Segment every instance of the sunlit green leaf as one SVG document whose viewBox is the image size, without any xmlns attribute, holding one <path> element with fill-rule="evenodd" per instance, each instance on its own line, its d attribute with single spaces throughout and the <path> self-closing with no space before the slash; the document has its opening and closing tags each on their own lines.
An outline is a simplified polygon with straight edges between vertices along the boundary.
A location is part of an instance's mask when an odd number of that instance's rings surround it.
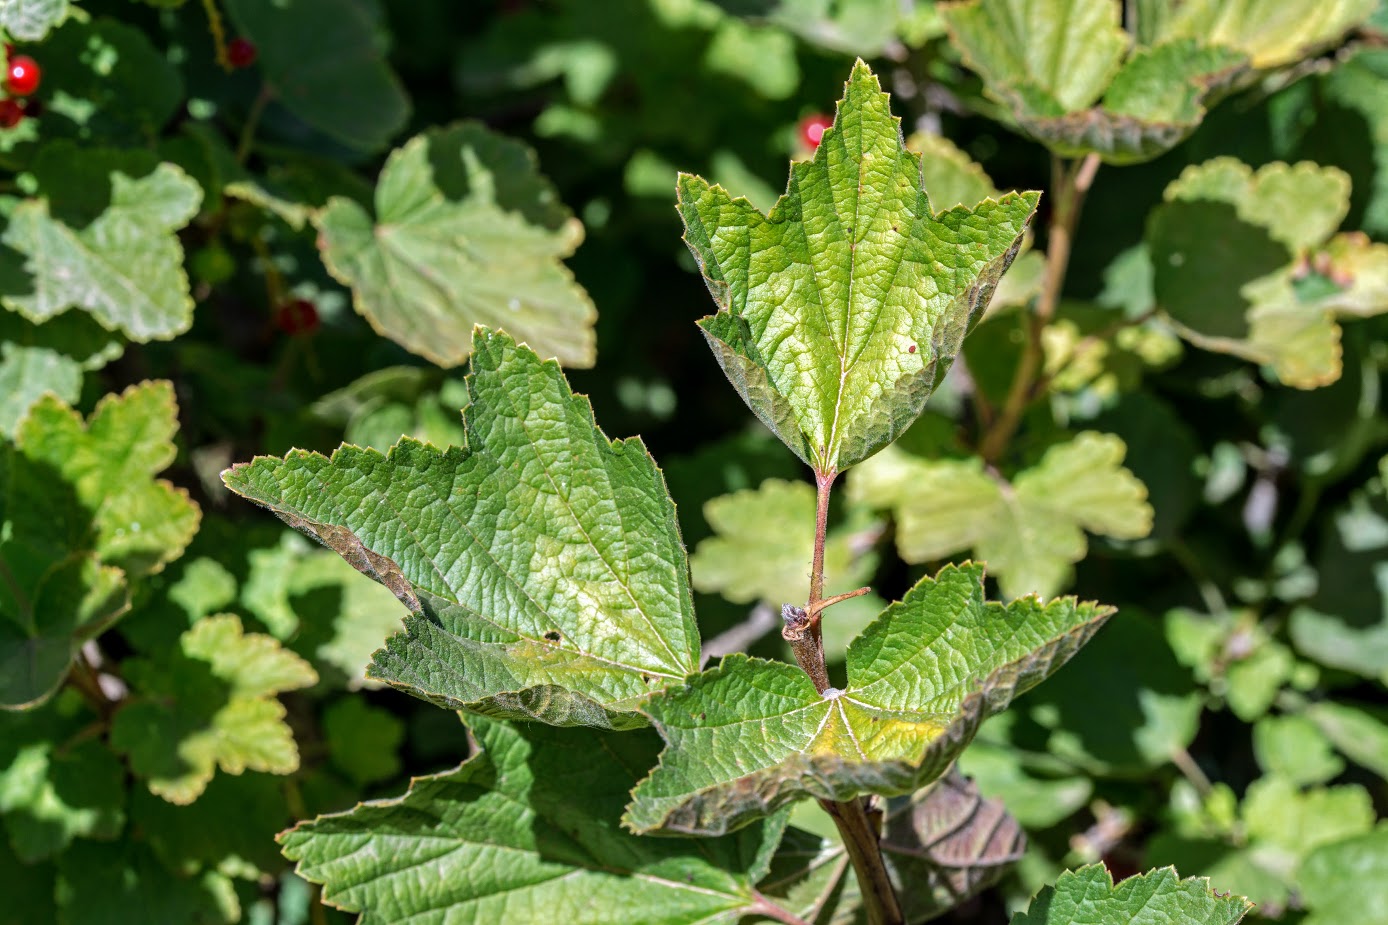
<svg viewBox="0 0 1388 925">
<path fill-rule="evenodd" d="M 1054 886 L 1048 887 L 1034 898 L 1026 911 L 1013 916 L 1010 925 L 1069 925 L 1080 922 L 1096 925 L 1136 925 L 1149 922 L 1160 922 L 1164 925 L 1235 925 L 1253 906 L 1241 897 L 1217 893 L 1208 880 L 1194 878 L 1180 880 L 1174 868 L 1164 868 L 1123 880 L 1115 885 L 1105 865 L 1095 864 L 1062 874 Z"/>
<path fill-rule="evenodd" d="M 794 164 L 787 192 L 768 215 L 697 177 L 682 175 L 677 186 L 686 242 L 698 260 L 719 312 L 699 322 L 722 367 L 751 408 L 801 459 L 819 471 L 842 471 L 886 445 L 916 418 L 1015 255 L 1038 194 L 1011 195 L 936 215 L 923 191 L 920 158 L 905 149 L 899 126 L 873 73 L 861 62 L 851 76 L 833 128 L 827 129 L 812 161 Z"/>
<path fill-rule="evenodd" d="M 644 707 L 668 742 L 659 767 L 635 790 L 623 824 L 634 830 L 713 834 L 730 831 L 803 796 L 843 801 L 861 793 L 906 794 L 939 777 L 970 740 L 984 716 L 1003 710 L 1013 698 L 1041 681 L 1071 657 L 1111 614 L 1110 609 L 1065 598 L 1046 605 L 1032 596 L 1005 606 L 984 601 L 980 565 L 944 568 L 935 579 L 925 578 L 902 601 L 889 607 L 848 649 L 848 687 L 818 694 L 808 676 L 795 665 L 731 655 L 684 686 L 665 690 Z"/>
</svg>

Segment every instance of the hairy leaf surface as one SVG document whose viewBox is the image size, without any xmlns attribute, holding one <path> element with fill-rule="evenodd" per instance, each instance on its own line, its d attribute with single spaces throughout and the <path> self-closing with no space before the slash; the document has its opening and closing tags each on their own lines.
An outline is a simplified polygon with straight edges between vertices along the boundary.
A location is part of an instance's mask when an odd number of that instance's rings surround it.
<svg viewBox="0 0 1388 925">
<path fill-rule="evenodd" d="M 444 449 L 404 439 L 386 454 L 344 445 L 330 459 L 304 452 L 242 464 L 224 473 L 226 485 L 331 547 L 360 570 L 390 588 L 412 611 L 404 630 L 377 653 L 368 675 L 451 709 L 463 708 L 566 725 L 632 726 L 645 723 L 634 711 L 649 692 L 679 681 L 697 669 L 698 638 L 680 534 L 662 475 L 639 440 L 610 441 L 595 427 L 589 402 L 572 393 L 556 362 L 543 360 L 508 336 L 478 328 L 468 385 L 467 446 Z"/>
<path fill-rule="evenodd" d="M 863 793 L 899 794 L 911 792 L 939 777 L 969 742 L 982 719 L 1001 710 L 1068 660 L 1113 612 L 1108 608 L 1064 598 L 1045 604 L 1033 596 L 1005 605 L 984 602 L 981 565 L 944 568 L 935 579 L 923 578 L 901 602 L 891 605 L 848 647 L 848 687 L 819 693 L 798 666 L 735 655 L 681 687 L 665 690 L 645 707 L 668 743 L 658 768 L 638 786 L 623 821 L 632 830 L 711 834 L 730 831 L 801 797 L 842 801 Z"/>
<path fill-rule="evenodd" d="M 754 411 L 802 460 L 818 471 L 842 471 L 895 439 L 916 417 L 957 354 L 962 339 L 985 308 L 998 281 L 1016 254 L 1039 193 L 1013 194 L 936 214 L 923 188 L 920 157 L 908 151 L 876 77 L 861 61 L 851 75 L 833 127 L 826 131 L 812 161 L 793 165 L 787 191 L 767 215 L 696 176 L 679 177 L 679 207 L 687 240 L 720 311 L 699 323 L 727 376 Z"/>
<path fill-rule="evenodd" d="M 516 725 L 475 717 L 468 720 L 481 751 L 454 770 L 414 780 L 404 797 L 362 804 L 354 809 L 301 824 L 279 837 L 285 852 L 305 878 L 324 884 L 324 900 L 341 908 L 361 912 L 363 925 L 412 921 L 442 923 L 451 921 L 551 923 L 686 925 L 737 922 L 757 906 L 753 885 L 764 874 L 785 822 L 781 819 L 717 840 L 686 841 L 637 838 L 612 825 L 634 781 L 653 761 L 658 742 L 651 733 L 617 734 Z"/>
<path fill-rule="evenodd" d="M 1095 864 L 1062 874 L 1054 886 L 1045 887 L 1031 902 L 1027 910 L 1014 916 L 1011 925 L 1070 925 L 1081 922 L 1097 925 L 1144 925 L 1149 922 L 1167 925 L 1235 925 L 1253 906 L 1241 897 L 1216 893 L 1208 880 L 1199 877 L 1180 880 L 1174 868 L 1166 868 L 1128 878 L 1115 885 L 1104 864 Z"/>
</svg>

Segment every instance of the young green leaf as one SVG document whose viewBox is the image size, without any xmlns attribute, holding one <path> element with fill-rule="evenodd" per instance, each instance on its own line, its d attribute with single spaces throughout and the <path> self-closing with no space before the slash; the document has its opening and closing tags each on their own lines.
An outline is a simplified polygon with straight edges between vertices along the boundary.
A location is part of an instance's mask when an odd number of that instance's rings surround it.
<svg viewBox="0 0 1388 925">
<path fill-rule="evenodd" d="M 38 324 L 75 307 L 87 311 L 105 328 L 137 341 L 167 340 L 188 329 L 194 307 L 177 232 L 197 213 L 203 192 L 180 168 L 166 162 L 153 167 L 147 154 L 78 149 L 68 144 L 46 145 L 33 168 L 44 196 L 17 204 L 0 241 L 20 256 L 29 279 L 22 288 L 11 283 L 0 297 L 6 306 Z"/>
<path fill-rule="evenodd" d="M 405 626 L 376 656 L 368 675 L 444 706 L 569 725 L 630 726 L 646 722 L 634 711 L 651 691 L 681 680 L 697 669 L 698 634 L 675 512 L 660 472 L 639 440 L 610 441 L 595 427 L 589 402 L 572 393 L 559 367 L 503 334 L 479 328 L 475 336 L 466 420 L 468 446 L 443 450 L 404 439 L 387 454 L 344 445 L 330 459 L 303 452 L 241 464 L 222 475 L 231 490 L 269 508 L 291 525 L 323 541 L 360 570 L 387 586 L 413 611 Z"/>
<path fill-rule="evenodd" d="M 40 704 L 61 683 L 78 648 L 123 613 L 129 603 L 129 580 L 155 572 L 180 555 L 196 531 L 201 514 L 186 492 L 153 476 L 173 461 L 177 411 L 169 382 L 148 382 L 101 399 L 88 421 L 51 395 L 39 400 L 20 424 L 13 449 L 0 449 L 0 566 L 17 580 L 0 584 L 0 702 L 10 708 Z"/>
<path fill-rule="evenodd" d="M 1205 878 L 1180 880 L 1175 869 L 1168 867 L 1125 879 L 1115 885 L 1105 865 L 1095 864 L 1062 874 L 1054 886 L 1048 886 L 1033 898 L 1027 910 L 1014 916 L 1010 925 L 1070 925 L 1081 922 L 1097 925 L 1140 925 L 1159 922 L 1165 925 L 1236 925 L 1253 906 L 1241 897 L 1216 893 Z"/>
<path fill-rule="evenodd" d="M 12 437 L 20 420 L 44 394 L 50 393 L 69 405 L 79 398 L 84 372 L 99 369 L 122 352 L 123 340 L 103 330 L 87 313 L 66 312 L 44 324 L 31 324 L 15 312 L 0 310 L 0 436 Z"/>
<path fill-rule="evenodd" d="M 585 367 L 594 364 L 596 308 L 561 261 L 571 255 L 584 236 L 582 226 L 563 206 L 529 149 L 472 121 L 418 135 L 389 156 L 376 187 L 374 218 L 356 201 L 334 196 L 316 218 L 324 260 L 335 278 L 353 289 L 355 306 L 379 332 L 440 366 L 455 366 L 466 360 L 475 323 L 505 329 L 544 356 L 556 356 L 567 366 Z"/>
<path fill-rule="evenodd" d="M 717 497 L 704 504 L 704 516 L 717 535 L 701 541 L 690 561 L 695 589 L 707 593 L 718 593 L 739 604 L 759 600 L 776 607 L 788 602 L 804 602 L 808 588 L 807 568 L 813 556 L 816 492 L 809 483 L 767 479 L 759 487 Z M 829 533 L 825 546 L 824 574 L 832 589 L 826 595 L 852 589 L 866 580 L 876 562 L 861 552 L 880 532 L 881 526 L 858 508 L 851 517 L 850 523 Z"/>
<path fill-rule="evenodd" d="M 1037 464 L 1017 475 L 1010 484 L 985 471 L 981 459 L 923 461 L 891 447 L 858 469 L 848 482 L 852 498 L 873 507 L 891 508 L 897 521 L 897 546 L 904 560 L 927 563 L 972 548 L 976 556 L 987 562 L 1008 598 L 1032 592 L 1050 596 L 1070 582 L 1072 565 L 1086 555 L 1085 531 L 1125 539 L 1138 539 L 1150 533 L 1153 514 L 1143 485 L 1121 464 L 1127 448 L 1116 436 L 1085 432 L 1050 449 Z"/>
<path fill-rule="evenodd" d="M 697 842 L 635 838 L 612 825 L 636 776 L 652 762 L 659 743 L 649 732 L 622 735 L 509 724 L 474 716 L 468 720 L 481 751 L 454 770 L 414 780 L 405 796 L 361 805 L 350 811 L 305 822 L 279 836 L 285 852 L 305 878 L 324 884 L 325 902 L 361 914 L 364 925 L 437 917 L 469 921 L 622 923 L 735 923 L 759 907 L 753 884 L 762 877 L 784 826 L 784 818 L 725 838 Z"/>
<path fill-rule="evenodd" d="M 1376 0 L 1280 0 L 1276 2 L 1227 3 L 1223 0 L 1161 0 L 1152 17 L 1156 22 L 1144 27 L 1153 42 L 1190 37 L 1209 44 L 1232 48 L 1247 54 L 1255 68 L 1268 69 L 1293 64 L 1337 42 L 1350 30 L 1364 22 L 1378 7 Z"/>
<path fill-rule="evenodd" d="M 917 417 L 1017 251 L 1040 194 L 1013 194 L 936 214 L 922 188 L 921 159 L 905 149 L 898 123 L 872 71 L 860 61 L 851 74 L 833 126 L 825 132 L 813 160 L 793 165 L 787 191 L 768 215 L 697 177 L 682 175 L 677 186 L 686 242 L 697 259 L 719 311 L 699 323 L 726 374 L 755 413 L 808 465 L 820 472 L 840 472 L 889 443 Z"/>
<path fill-rule="evenodd" d="M 953 42 L 959 47 L 966 63 L 983 76 L 988 92 L 1007 106 L 1018 127 L 1064 157 L 1078 157 L 1094 151 L 1109 163 L 1138 163 L 1159 155 L 1186 138 L 1204 119 L 1205 104 L 1246 72 L 1249 58 L 1238 50 L 1209 43 L 1202 36 L 1179 38 L 1129 52 L 1130 39 L 1119 23 L 1120 7 L 1108 0 L 969 0 L 939 7 Z"/>
<path fill-rule="evenodd" d="M 230 775 L 249 770 L 286 774 L 298 768 L 298 750 L 276 694 L 313 685 L 318 679 L 310 665 L 266 635 L 244 633 L 238 616 L 226 614 L 204 618 L 181 636 L 179 651 L 163 661 L 141 660 L 127 666 L 127 674 L 141 698 L 121 707 L 111 727 L 111 745 L 129 756 L 134 773 L 147 779 L 150 791 L 173 803 L 190 803 L 199 797 L 219 767 Z"/>
<path fill-rule="evenodd" d="M 863 793 L 899 794 L 911 792 L 938 778 L 968 743 L 983 718 L 999 711 L 1065 663 L 1100 627 L 1113 610 L 1069 598 L 1045 604 L 1033 596 L 1005 605 L 984 602 L 982 566 L 945 567 L 935 579 L 923 578 L 901 602 L 892 605 L 848 648 L 848 687 L 819 694 L 803 670 L 788 664 L 732 655 L 681 687 L 664 690 L 644 707 L 669 744 L 658 767 L 635 790 L 623 822 L 631 830 L 710 834 L 730 831 L 801 797 L 843 801 Z"/>
</svg>

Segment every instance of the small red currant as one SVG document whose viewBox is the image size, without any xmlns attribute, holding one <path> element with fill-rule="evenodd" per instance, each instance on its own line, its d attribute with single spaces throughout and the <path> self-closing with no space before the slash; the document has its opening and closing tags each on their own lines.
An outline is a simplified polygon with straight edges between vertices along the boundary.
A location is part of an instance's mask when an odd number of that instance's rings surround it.
<svg viewBox="0 0 1388 925">
<path fill-rule="evenodd" d="M 18 125 L 24 117 L 24 108 L 13 99 L 7 99 L 0 100 L 0 128 L 11 129 Z"/>
<path fill-rule="evenodd" d="M 816 149 L 819 145 L 825 130 L 832 126 L 833 120 L 821 113 L 816 113 L 801 120 L 798 126 L 798 133 L 801 143 L 810 150 Z"/>
<path fill-rule="evenodd" d="M 227 46 L 227 58 L 232 68 L 237 69 L 245 69 L 254 64 L 258 56 L 258 50 L 254 43 L 242 37 L 238 37 L 231 40 Z"/>
<path fill-rule="evenodd" d="M 314 302 L 304 299 L 295 299 L 282 304 L 276 309 L 275 322 L 280 330 L 287 335 L 296 336 L 312 334 L 319 328 L 321 321 Z"/>
<path fill-rule="evenodd" d="M 17 96 L 27 96 L 33 93 L 39 86 L 41 75 L 41 71 L 34 59 L 26 55 L 14 55 L 9 58 L 6 85 L 10 93 Z"/>
</svg>

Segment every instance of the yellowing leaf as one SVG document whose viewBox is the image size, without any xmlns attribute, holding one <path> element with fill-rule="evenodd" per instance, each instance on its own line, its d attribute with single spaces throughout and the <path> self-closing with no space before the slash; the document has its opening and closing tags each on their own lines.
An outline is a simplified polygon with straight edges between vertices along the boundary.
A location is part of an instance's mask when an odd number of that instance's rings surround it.
<svg viewBox="0 0 1388 925">
<path fill-rule="evenodd" d="M 632 830 L 706 834 L 729 832 L 794 800 L 809 797 L 841 801 L 866 793 L 893 795 L 912 792 L 941 776 L 971 739 L 981 721 L 1061 667 L 1097 630 L 1113 611 L 1069 598 L 1045 604 L 1033 596 L 1005 605 L 984 602 L 982 566 L 968 564 L 920 581 L 901 602 L 891 605 L 848 647 L 846 688 L 819 692 L 798 666 L 734 655 L 680 687 L 667 688 L 644 707 L 668 744 L 658 767 L 635 789 L 623 823 Z"/>
</svg>

